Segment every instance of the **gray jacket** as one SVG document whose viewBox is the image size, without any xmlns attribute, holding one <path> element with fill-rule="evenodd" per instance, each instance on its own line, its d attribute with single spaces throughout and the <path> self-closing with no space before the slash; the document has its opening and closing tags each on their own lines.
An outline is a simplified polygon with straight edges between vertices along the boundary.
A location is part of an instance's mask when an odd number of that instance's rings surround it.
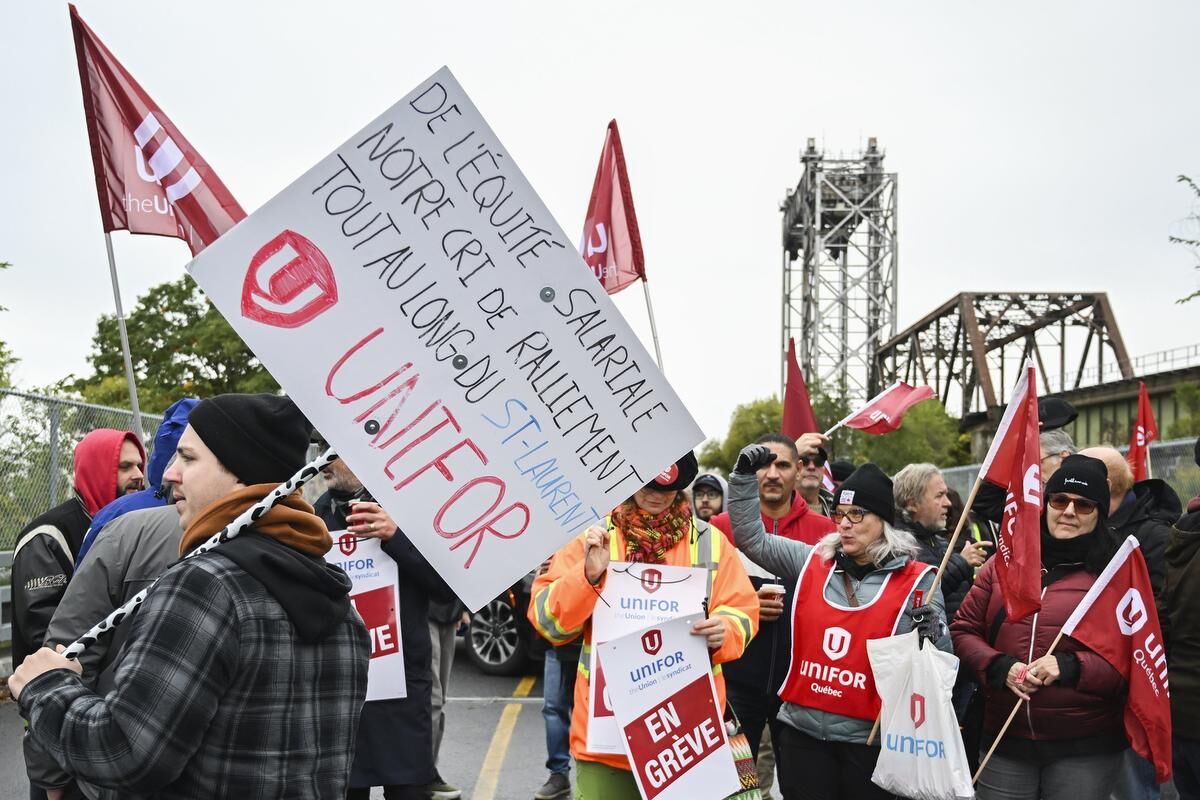
<svg viewBox="0 0 1200 800">
<path fill-rule="evenodd" d="M 47 645 L 68 645 L 139 591 L 149 586 L 179 558 L 179 545 L 182 533 L 177 512 L 173 504 L 130 512 L 110 522 L 79 565 L 50 621 L 45 638 Z M 103 694 L 112 688 L 112 668 L 120 653 L 132 624 L 130 619 L 110 634 L 102 637 L 79 657 L 85 684 Z M 70 778 L 27 736 L 25 750 L 30 781 L 38 786 L 51 787 L 64 785 Z M 95 796 L 90 787 L 82 787 L 88 796 Z"/>
<path fill-rule="evenodd" d="M 808 556 L 815 546 L 777 536 L 768 536 L 762 525 L 756 475 L 745 476 L 735 473 L 729 479 L 728 509 L 736 545 L 746 557 L 772 573 L 792 582 L 797 580 Z M 804 707 L 785 701 L 778 714 L 780 721 L 805 734 L 820 740 L 866 743 L 873 722 Z M 855 592 L 861 602 L 869 603 L 882 585 L 887 574 L 903 567 L 910 560 L 907 555 L 898 555 L 865 577 Z M 828 581 L 825 598 L 833 603 L 846 606 L 848 602 L 842 581 Z M 894 633 L 906 633 L 914 628 L 910 602 Z M 948 631 L 943 622 L 941 635 L 936 644 L 939 650 L 953 652 Z M 945 621 L 944 603 L 939 589 L 929 601 Z M 931 571 L 921 579 L 917 587 L 927 594 L 934 577 Z M 832 557 L 832 545 L 822 541 L 816 548 L 829 548 L 828 556 Z"/>
</svg>

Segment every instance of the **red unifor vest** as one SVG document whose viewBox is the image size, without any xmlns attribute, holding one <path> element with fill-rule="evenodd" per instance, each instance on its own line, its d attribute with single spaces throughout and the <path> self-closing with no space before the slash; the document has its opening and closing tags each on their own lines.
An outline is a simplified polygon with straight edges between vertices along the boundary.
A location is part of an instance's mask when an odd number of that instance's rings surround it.
<svg viewBox="0 0 1200 800">
<path fill-rule="evenodd" d="M 825 590 L 829 580 L 843 580 L 834 571 L 835 561 L 825 562 L 813 548 L 797 582 L 792 623 L 792 652 L 788 674 L 779 693 L 782 699 L 796 705 L 865 720 L 875 720 L 881 707 L 867 653 L 866 640 L 892 636 L 910 595 L 923 575 L 933 567 L 911 561 L 886 576 L 883 585 L 870 601 L 856 607 L 837 605 L 826 599 Z"/>
</svg>

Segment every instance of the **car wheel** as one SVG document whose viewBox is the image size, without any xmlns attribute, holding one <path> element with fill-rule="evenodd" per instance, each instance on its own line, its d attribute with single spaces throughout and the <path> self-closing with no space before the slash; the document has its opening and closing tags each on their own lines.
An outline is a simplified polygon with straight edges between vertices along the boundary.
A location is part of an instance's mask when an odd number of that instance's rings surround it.
<svg viewBox="0 0 1200 800">
<path fill-rule="evenodd" d="M 522 636 L 516 611 L 506 595 L 491 601 L 472 616 L 467 634 L 468 654 L 470 659 L 481 671 L 491 675 L 511 675 L 516 673 L 524 666 L 527 655 L 527 643 Z"/>
</svg>

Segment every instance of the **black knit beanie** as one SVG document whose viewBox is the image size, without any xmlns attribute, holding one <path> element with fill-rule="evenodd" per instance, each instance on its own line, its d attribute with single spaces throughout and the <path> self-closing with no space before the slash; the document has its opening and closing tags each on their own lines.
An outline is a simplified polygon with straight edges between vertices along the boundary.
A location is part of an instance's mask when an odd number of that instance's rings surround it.
<svg viewBox="0 0 1200 800">
<path fill-rule="evenodd" d="M 645 488 L 660 491 L 680 491 L 691 485 L 698 472 L 698 461 L 693 451 L 688 451 L 673 464 L 665 469 L 647 484 Z"/>
<path fill-rule="evenodd" d="M 892 480 L 874 464 L 868 463 L 862 465 L 849 475 L 839 488 L 836 498 L 838 505 L 854 505 L 876 514 L 890 524 L 894 524 L 894 501 Z"/>
<path fill-rule="evenodd" d="M 1098 459 L 1080 454 L 1072 454 L 1063 459 L 1060 465 L 1047 481 L 1044 493 L 1046 497 L 1056 493 L 1068 493 L 1077 495 L 1093 501 L 1097 504 L 1102 517 L 1107 517 L 1110 501 L 1107 469 L 1104 462 Z"/>
<path fill-rule="evenodd" d="M 199 437 L 225 467 L 243 484 L 283 483 L 305 464 L 312 426 L 298 407 L 287 397 L 269 394 L 225 394 L 201 401 L 189 414 L 188 422 Z"/>
</svg>

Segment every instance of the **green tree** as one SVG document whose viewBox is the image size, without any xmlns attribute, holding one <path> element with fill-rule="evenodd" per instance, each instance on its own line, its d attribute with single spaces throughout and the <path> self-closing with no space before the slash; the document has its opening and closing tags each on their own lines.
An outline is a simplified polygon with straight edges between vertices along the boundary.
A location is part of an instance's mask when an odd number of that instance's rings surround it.
<svg viewBox="0 0 1200 800">
<path fill-rule="evenodd" d="M 1175 396 L 1176 402 L 1182 412 L 1170 427 L 1168 438 L 1190 438 L 1200 436 L 1200 386 L 1192 385 L 1181 385 L 1176 389 Z"/>
<path fill-rule="evenodd" d="M 727 474 L 732 468 L 742 447 L 766 433 L 779 431 L 782 423 L 782 406 L 778 398 L 774 395 L 737 406 L 731 416 L 729 431 L 723 440 L 711 439 L 704 443 L 697 456 L 702 468 L 715 469 Z"/>
<path fill-rule="evenodd" d="M 971 463 L 969 435 L 960 432 L 958 421 L 948 415 L 940 402 L 932 400 L 919 403 L 908 411 L 899 430 L 882 436 L 865 436 L 861 454 L 867 460 L 874 463 L 891 475 L 909 463 L 928 462 L 943 468 Z"/>
<path fill-rule="evenodd" d="M 1196 256 L 1200 250 L 1200 239 L 1181 236 L 1169 235 L 1169 241 L 1187 248 Z M 1182 174 L 1177 176 L 1177 182 L 1186 184 L 1196 198 L 1200 198 L 1200 186 L 1188 176 Z M 1186 219 L 1193 227 L 1200 227 L 1200 213 L 1194 210 Z M 1185 303 L 1200 296 L 1200 289 L 1178 300 L 1177 303 Z M 1200 269 L 1200 265 L 1196 265 L 1196 269 Z"/>
<path fill-rule="evenodd" d="M 0 339 L 0 387 L 4 387 L 11 386 L 11 370 L 18 360 L 13 354 L 8 344 Z M 0 270 L 8 269 L 11 265 L 7 262 L 0 262 Z M 8 310 L 4 307 L 0 306 L 0 311 Z"/>
<path fill-rule="evenodd" d="M 276 392 L 280 387 L 188 275 L 174 281 L 156 285 L 140 298 L 126 321 L 140 404 L 144 410 L 160 412 L 181 396 L 208 396 L 231 392 Z M 86 401 L 128 408 L 128 395 L 116 315 L 103 315 L 98 322 L 89 359 L 94 374 L 74 381 L 71 385 Z"/>
</svg>

